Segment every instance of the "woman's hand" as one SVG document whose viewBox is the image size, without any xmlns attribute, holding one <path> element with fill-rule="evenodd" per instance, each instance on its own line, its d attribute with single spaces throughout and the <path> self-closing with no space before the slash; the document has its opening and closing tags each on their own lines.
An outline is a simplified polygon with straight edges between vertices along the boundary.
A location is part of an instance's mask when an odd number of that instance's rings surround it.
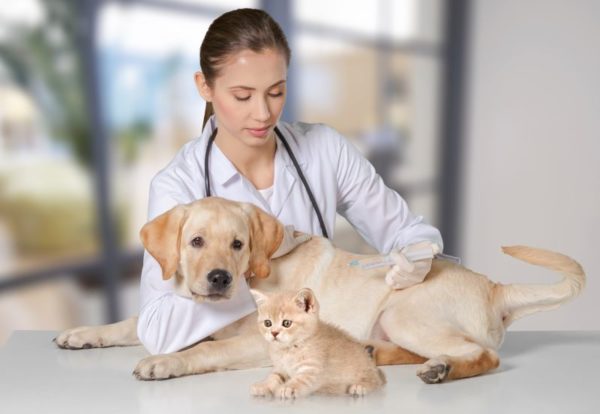
<svg viewBox="0 0 600 414">
<path fill-rule="evenodd" d="M 424 241 L 418 243 L 409 245 L 399 250 L 395 250 L 390 253 L 390 257 L 396 262 L 386 274 L 385 282 L 394 289 L 403 289 L 422 282 L 431 269 L 432 262 L 432 258 L 418 260 L 411 262 L 406 256 L 414 252 L 426 249 L 430 249 L 434 257 L 440 250 L 438 245 L 429 241 Z"/>
</svg>

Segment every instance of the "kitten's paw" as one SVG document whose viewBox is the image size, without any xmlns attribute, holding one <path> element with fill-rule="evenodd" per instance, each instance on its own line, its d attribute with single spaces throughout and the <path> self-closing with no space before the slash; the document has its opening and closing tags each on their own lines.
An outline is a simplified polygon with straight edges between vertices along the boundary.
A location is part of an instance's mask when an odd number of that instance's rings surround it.
<svg viewBox="0 0 600 414">
<path fill-rule="evenodd" d="M 279 398 L 284 399 L 294 399 L 299 396 L 299 392 L 298 392 L 297 388 L 289 386 L 284 385 L 278 388 L 278 390 Z"/>
<path fill-rule="evenodd" d="M 451 366 L 442 358 L 434 358 L 427 361 L 417 370 L 417 374 L 425 383 L 430 384 L 440 383 L 446 379 L 449 373 Z"/>
<path fill-rule="evenodd" d="M 259 382 L 252 385 L 250 391 L 251 395 L 257 397 L 265 397 L 272 396 L 273 394 L 273 390 L 264 382 Z"/>
<path fill-rule="evenodd" d="M 364 385 L 360 384 L 352 384 L 348 389 L 348 394 L 355 397 L 360 397 L 366 395 L 368 392 L 368 390 Z"/>
</svg>

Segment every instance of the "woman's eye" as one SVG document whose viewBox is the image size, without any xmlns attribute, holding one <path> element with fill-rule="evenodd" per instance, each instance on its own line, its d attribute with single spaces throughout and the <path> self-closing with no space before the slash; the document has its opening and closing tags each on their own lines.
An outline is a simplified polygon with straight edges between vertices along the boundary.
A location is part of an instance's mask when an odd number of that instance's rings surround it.
<svg viewBox="0 0 600 414">
<path fill-rule="evenodd" d="M 249 100 L 251 96 L 242 97 L 234 96 L 236 100 L 241 101 L 247 101 Z M 283 92 L 279 92 L 281 93 L 273 94 L 267 94 L 271 97 L 275 98 L 283 96 Z"/>
<path fill-rule="evenodd" d="M 204 245 L 204 241 L 202 237 L 195 237 L 191 242 L 191 246 L 197 248 L 201 247 Z"/>
<path fill-rule="evenodd" d="M 232 248 L 236 250 L 240 250 L 242 248 L 243 244 L 241 241 L 236 239 L 237 240 L 234 240 L 232 244 Z"/>
<path fill-rule="evenodd" d="M 283 327 L 288 328 L 292 325 L 292 321 L 288 320 L 283 320 L 282 325 Z"/>
<path fill-rule="evenodd" d="M 265 320 L 264 323 L 265 327 L 267 327 L 267 328 L 272 326 L 272 322 L 269 320 Z"/>
</svg>

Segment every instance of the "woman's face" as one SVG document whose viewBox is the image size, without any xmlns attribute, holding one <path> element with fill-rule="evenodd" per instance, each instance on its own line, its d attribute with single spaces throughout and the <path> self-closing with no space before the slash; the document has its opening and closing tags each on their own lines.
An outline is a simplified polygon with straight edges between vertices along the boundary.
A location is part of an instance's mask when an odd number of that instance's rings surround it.
<svg viewBox="0 0 600 414">
<path fill-rule="evenodd" d="M 225 134 L 228 138 L 232 137 L 251 147 L 260 147 L 272 140 L 274 126 L 279 119 L 285 102 L 286 90 L 287 65 L 284 55 L 271 49 L 258 53 L 248 50 L 241 51 L 231 56 L 220 69 L 220 75 L 215 79 L 212 89 L 205 83 L 202 74 L 198 73 L 195 78 L 199 90 L 204 99 L 212 102 L 220 134 Z"/>
</svg>

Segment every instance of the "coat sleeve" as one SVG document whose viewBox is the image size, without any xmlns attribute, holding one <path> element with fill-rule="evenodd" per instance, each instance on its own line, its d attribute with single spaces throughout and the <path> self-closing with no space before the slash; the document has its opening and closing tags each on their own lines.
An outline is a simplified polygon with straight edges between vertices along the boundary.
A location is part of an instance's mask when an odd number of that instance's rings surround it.
<svg viewBox="0 0 600 414">
<path fill-rule="evenodd" d="M 426 223 L 422 216 L 415 215 L 410 211 L 406 202 L 397 192 L 387 187 L 368 160 L 345 138 L 335 130 L 331 129 L 332 138 L 331 142 L 334 147 L 334 153 L 337 158 L 335 165 L 338 185 L 337 192 L 337 211 L 348 220 L 364 239 L 381 253 L 386 254 L 394 249 L 398 249 L 411 244 L 427 240 L 438 244 L 440 251 L 444 248 L 442 238 L 438 229 Z"/>
<path fill-rule="evenodd" d="M 244 278 L 230 300 L 214 303 L 197 303 L 191 299 L 176 294 L 173 279 L 164 281 L 159 263 L 145 250 L 140 286 L 140 308 L 137 329 L 138 338 L 151 354 L 161 354 L 174 352 L 200 341 L 223 327 L 255 311 L 255 305 Z M 187 204 L 195 198 L 185 183 L 190 177 L 186 177 L 183 169 L 167 169 L 162 171 L 152 180 L 149 197 L 148 220 L 151 220 L 178 204 Z M 202 177 L 198 177 L 192 182 L 202 182 Z"/>
</svg>

